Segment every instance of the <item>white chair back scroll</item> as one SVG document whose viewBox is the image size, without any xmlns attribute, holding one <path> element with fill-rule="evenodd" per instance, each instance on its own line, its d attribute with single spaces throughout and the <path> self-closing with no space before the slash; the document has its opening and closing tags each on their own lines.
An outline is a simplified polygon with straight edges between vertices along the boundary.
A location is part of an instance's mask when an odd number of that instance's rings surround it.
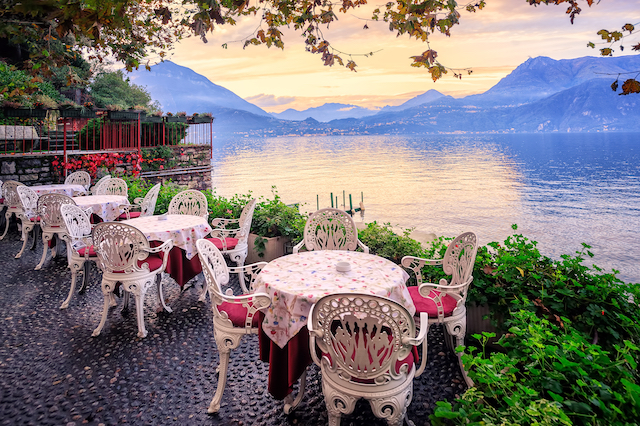
<svg viewBox="0 0 640 426">
<path fill-rule="evenodd" d="M 118 178 L 110 178 L 100 185 L 96 190 L 96 195 L 115 195 L 128 196 L 128 190 L 126 182 L 122 179 Z"/>
<path fill-rule="evenodd" d="M 66 230 L 60 209 L 61 205 L 66 204 L 76 205 L 73 199 L 63 194 L 50 193 L 39 196 L 38 203 L 38 215 L 40 219 L 40 224 L 42 232 L 43 250 L 42 256 L 38 264 L 35 269 L 39 271 L 45 262 L 49 246 L 49 242 L 56 236 L 62 239 L 66 239 Z M 56 256 L 57 247 L 52 247 L 52 256 Z"/>
<path fill-rule="evenodd" d="M 5 228 L 3 233 L 0 237 L 0 241 L 5 237 L 8 231 L 10 220 L 14 213 L 18 218 L 20 213 L 23 211 L 21 201 L 16 189 L 19 186 L 25 185 L 17 181 L 8 180 L 2 184 L 2 192 L 4 200 L 4 206 L 6 207 L 5 216 Z"/>
<path fill-rule="evenodd" d="M 264 262 L 233 268 L 228 268 L 223 255 L 212 242 L 205 239 L 201 239 L 196 242 L 198 254 L 211 298 L 213 315 L 214 335 L 219 355 L 219 374 L 217 388 L 208 410 L 209 413 L 218 412 L 226 383 L 230 351 L 238 347 L 244 334 L 258 334 L 258 311 L 268 308 L 272 302 L 266 293 L 245 293 L 241 295 L 234 295 L 232 288 L 222 289 L 229 285 L 229 272 L 239 272 L 248 275 L 247 280 L 251 283 L 249 288 L 253 288 L 253 284 L 259 271 L 268 263 Z"/>
<path fill-rule="evenodd" d="M 358 239 L 358 233 L 356 225 L 351 216 L 343 210 L 331 208 L 325 208 L 312 213 L 306 223 L 305 227 L 303 240 L 293 248 L 293 253 L 297 253 L 303 246 L 309 251 L 318 250 L 356 250 L 359 246 L 365 253 L 369 253 L 369 248 Z"/>
<path fill-rule="evenodd" d="M 162 186 L 159 182 L 151 188 L 147 193 L 144 198 L 137 198 L 134 200 L 134 204 L 119 205 L 120 209 L 123 213 L 117 218 L 120 220 L 124 220 L 139 217 L 151 216 L 154 214 L 158 196 Z M 135 208 L 141 211 L 130 211 Z"/>
<path fill-rule="evenodd" d="M 91 182 L 91 177 L 89 173 L 85 171 L 77 171 L 72 173 L 67 176 L 64 183 L 67 185 L 73 185 L 71 184 L 79 185 L 83 186 L 87 191 L 89 189 Z"/>
<path fill-rule="evenodd" d="M 90 193 L 94 195 L 99 195 L 99 190 L 98 188 L 104 183 L 110 179 L 111 179 L 111 176 L 107 174 L 98 180 L 98 182 L 90 189 Z"/>
<path fill-rule="evenodd" d="M 200 216 L 207 219 L 208 215 L 208 205 L 206 197 L 202 192 L 195 190 L 185 190 L 175 195 L 170 202 L 168 209 L 168 214 L 179 214 Z"/>
<path fill-rule="evenodd" d="M 389 425 L 402 425 L 407 409 L 412 399 L 413 380 L 416 375 L 415 359 L 411 347 L 423 345 L 420 373 L 424 368 L 427 352 L 425 337 L 428 327 L 428 317 L 423 313 L 420 318 L 422 326 L 417 336 L 413 317 L 403 306 L 387 298 L 366 294 L 333 294 L 322 297 L 312 307 L 308 321 L 310 351 L 315 363 L 321 368 L 323 393 L 329 416 L 329 425 L 339 425 L 341 415 L 353 413 L 357 400 L 363 398 L 368 400 L 374 413 L 377 417 L 386 419 Z M 318 357 L 316 347 L 322 355 Z"/>
<path fill-rule="evenodd" d="M 22 236 L 23 244 L 20 251 L 16 254 L 15 258 L 20 258 L 24 252 L 28 241 L 29 235 L 35 228 L 35 227 L 40 225 L 40 221 L 37 212 L 38 198 L 40 197 L 32 189 L 25 185 L 21 185 L 16 188 L 17 192 L 21 201 L 22 211 L 17 214 L 22 224 Z M 33 242 L 32 249 L 35 248 L 36 240 L 36 233 L 33 231 Z"/>
</svg>

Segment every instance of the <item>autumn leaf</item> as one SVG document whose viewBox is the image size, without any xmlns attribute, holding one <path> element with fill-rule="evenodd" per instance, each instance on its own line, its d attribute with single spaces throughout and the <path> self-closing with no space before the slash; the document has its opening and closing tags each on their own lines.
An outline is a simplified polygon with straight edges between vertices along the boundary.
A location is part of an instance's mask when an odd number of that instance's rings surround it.
<svg viewBox="0 0 640 426">
<path fill-rule="evenodd" d="M 600 51 L 602 56 L 613 56 L 612 51 L 613 53 L 613 49 L 609 48 L 601 48 Z"/>
<path fill-rule="evenodd" d="M 634 25 L 627 23 L 622 28 L 623 30 L 631 32 L 634 30 Z"/>
<path fill-rule="evenodd" d="M 618 80 L 617 80 L 612 83 L 611 87 L 614 92 L 617 91 L 618 87 Z"/>
<path fill-rule="evenodd" d="M 640 93 L 640 82 L 634 79 L 628 79 L 623 83 L 622 87 L 622 91 L 621 95 L 627 95 L 633 93 Z"/>
</svg>

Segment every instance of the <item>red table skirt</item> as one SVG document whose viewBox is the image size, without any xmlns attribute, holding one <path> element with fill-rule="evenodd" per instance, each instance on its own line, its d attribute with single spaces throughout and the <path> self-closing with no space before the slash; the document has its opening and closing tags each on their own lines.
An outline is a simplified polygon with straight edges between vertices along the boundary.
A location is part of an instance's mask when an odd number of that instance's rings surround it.
<svg viewBox="0 0 640 426">
<path fill-rule="evenodd" d="M 312 360 L 309 350 L 309 335 L 306 325 L 286 344 L 282 349 L 263 332 L 261 326 L 259 333 L 259 344 L 260 360 L 269 363 L 268 386 L 269 393 L 277 400 L 282 400 L 293 391 L 293 385 L 296 384 L 303 373 L 312 362 Z M 260 312 L 260 325 L 265 316 Z"/>
<path fill-rule="evenodd" d="M 190 260 L 186 258 L 186 252 L 178 247 L 173 247 L 169 252 L 169 257 L 167 261 L 167 265 L 165 271 L 167 273 L 182 287 L 190 280 L 200 273 L 202 270 L 201 264 L 198 256 L 196 255 Z M 150 241 L 150 247 L 156 247 L 162 244 L 162 242 L 154 241 Z"/>
</svg>

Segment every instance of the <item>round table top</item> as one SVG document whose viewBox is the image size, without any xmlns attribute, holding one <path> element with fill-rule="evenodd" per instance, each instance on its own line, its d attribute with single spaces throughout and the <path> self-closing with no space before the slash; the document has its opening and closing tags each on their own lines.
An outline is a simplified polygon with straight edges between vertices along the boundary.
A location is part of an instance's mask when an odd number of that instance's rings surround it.
<svg viewBox="0 0 640 426">
<path fill-rule="evenodd" d="M 277 258 L 264 267 L 258 276 L 255 285 L 255 291 L 267 293 L 271 297 L 272 305 L 265 312 L 265 320 L 262 327 L 270 338 L 281 347 L 305 325 L 312 305 L 322 296 L 338 293 L 366 293 L 390 298 L 407 308 L 411 315 L 415 315 L 415 307 L 405 284 L 409 276 L 403 268 L 384 258 L 370 254 L 353 251 L 331 250 L 321 250 L 299 253 Z M 336 266 L 338 262 L 348 262 L 351 270 L 344 272 L 338 271 Z"/>
</svg>

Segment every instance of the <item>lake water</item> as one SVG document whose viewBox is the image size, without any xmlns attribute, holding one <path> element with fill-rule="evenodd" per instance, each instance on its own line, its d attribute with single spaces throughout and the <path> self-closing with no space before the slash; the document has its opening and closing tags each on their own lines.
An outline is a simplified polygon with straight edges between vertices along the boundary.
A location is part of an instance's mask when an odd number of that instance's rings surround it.
<svg viewBox="0 0 640 426">
<path fill-rule="evenodd" d="M 640 134 L 603 134 L 475 135 L 283 137 L 227 140 L 213 140 L 213 185 L 218 195 L 229 196 L 239 193 L 270 196 L 274 185 L 285 203 L 300 203 L 302 212 L 316 210 L 318 196 L 320 208 L 331 206 L 330 192 L 337 196 L 341 208 L 344 190 L 348 209 L 350 193 L 355 208 L 363 195 L 366 210 L 363 220 L 356 213 L 355 220 L 386 222 L 399 226 L 438 235 L 453 236 L 465 231 L 475 231 L 481 244 L 503 240 L 512 233 L 511 224 L 518 224 L 518 232 L 536 241 L 542 253 L 554 258 L 580 250 L 582 242 L 592 245 L 593 263 L 607 270 L 616 269 L 620 271 L 619 277 L 628 282 L 640 282 Z"/>
</svg>

